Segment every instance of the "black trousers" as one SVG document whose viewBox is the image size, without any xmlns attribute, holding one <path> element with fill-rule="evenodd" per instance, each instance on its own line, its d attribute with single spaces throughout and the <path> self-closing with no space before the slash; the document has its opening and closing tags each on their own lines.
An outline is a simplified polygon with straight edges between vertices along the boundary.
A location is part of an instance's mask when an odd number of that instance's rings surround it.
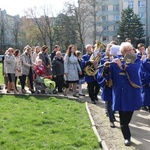
<svg viewBox="0 0 150 150">
<path fill-rule="evenodd" d="M 21 76 L 17 77 L 15 77 L 15 87 L 17 90 L 17 79 L 19 78 L 21 86 L 22 86 L 22 83 Z"/>
<path fill-rule="evenodd" d="M 56 76 L 56 78 L 53 78 L 53 82 L 54 80 L 56 84 L 56 88 L 58 89 L 58 92 L 62 92 L 63 90 L 63 86 L 64 80 L 63 75 L 58 75 L 60 76 Z"/>
<path fill-rule="evenodd" d="M 99 92 L 100 88 L 100 87 L 97 82 L 98 81 L 95 81 L 91 82 L 87 82 L 88 86 L 88 90 L 89 96 L 92 102 L 93 101 L 98 100 L 97 96 Z"/>
<path fill-rule="evenodd" d="M 35 89 L 33 87 L 33 74 L 31 66 L 30 68 L 29 75 L 28 76 L 31 89 Z M 22 75 L 21 78 L 21 86 L 23 90 L 25 87 L 25 83 L 27 75 Z"/>
<path fill-rule="evenodd" d="M 122 133 L 125 140 L 126 139 L 130 139 L 131 137 L 131 133 L 129 128 L 129 124 L 132 118 L 133 112 L 133 111 L 126 112 L 120 111 L 119 112 L 120 124 Z"/>
</svg>

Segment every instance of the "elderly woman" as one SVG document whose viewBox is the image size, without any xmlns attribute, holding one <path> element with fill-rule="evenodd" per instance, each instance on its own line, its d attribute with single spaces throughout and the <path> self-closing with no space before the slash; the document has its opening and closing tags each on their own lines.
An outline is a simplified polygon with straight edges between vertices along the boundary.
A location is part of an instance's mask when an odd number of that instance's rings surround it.
<svg viewBox="0 0 150 150">
<path fill-rule="evenodd" d="M 24 49 L 24 52 L 21 57 L 22 61 L 22 75 L 21 79 L 22 93 L 26 93 L 25 86 L 26 77 L 28 77 L 29 81 L 29 91 L 30 89 L 31 93 L 34 93 L 33 82 L 33 76 L 32 67 L 34 66 L 32 62 L 31 53 L 31 47 L 27 45 Z"/>
<path fill-rule="evenodd" d="M 15 71 L 17 66 L 17 62 L 15 57 L 13 53 L 14 53 L 14 49 L 13 48 L 9 48 L 8 51 L 8 52 L 5 57 L 5 61 L 4 59 L 6 66 L 6 70 L 5 70 L 8 76 L 8 82 L 7 93 L 10 93 L 10 89 L 11 87 L 14 91 L 14 94 L 17 94 L 17 91 L 15 85 Z"/>
<path fill-rule="evenodd" d="M 110 65 L 110 67 L 105 67 L 104 72 L 104 77 L 105 79 L 109 73 L 110 75 L 110 77 L 113 83 L 112 88 L 112 109 L 115 111 L 119 111 L 120 124 L 122 133 L 125 140 L 124 143 L 127 147 L 128 146 L 131 144 L 131 135 L 129 127 L 129 124 L 130 122 L 134 111 L 140 109 L 140 108 L 142 105 L 141 93 L 140 89 L 141 85 L 140 80 L 138 73 L 140 66 L 141 62 L 140 59 L 136 59 L 134 63 L 133 64 L 123 61 L 122 61 L 119 59 L 115 59 L 113 64 Z M 124 57 L 127 53 L 132 55 L 133 54 L 134 56 L 133 46 L 128 42 L 123 42 L 120 47 L 120 50 L 123 56 Z M 108 62 L 104 62 L 105 66 L 107 66 Z"/>
<path fill-rule="evenodd" d="M 78 95 L 76 93 L 77 84 L 79 80 L 78 72 L 80 74 L 82 74 L 82 71 L 78 62 L 78 59 L 75 52 L 76 50 L 75 46 L 74 45 L 70 45 L 67 50 L 64 60 L 64 72 L 67 79 L 66 80 L 69 84 L 69 86 L 73 85 L 73 95 L 74 97 L 78 97 Z"/>
</svg>

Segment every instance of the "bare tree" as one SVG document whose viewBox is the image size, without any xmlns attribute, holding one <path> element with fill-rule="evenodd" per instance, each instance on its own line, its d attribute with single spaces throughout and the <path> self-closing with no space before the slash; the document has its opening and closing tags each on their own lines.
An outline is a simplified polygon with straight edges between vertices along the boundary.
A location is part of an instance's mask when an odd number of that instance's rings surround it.
<svg viewBox="0 0 150 150">
<path fill-rule="evenodd" d="M 65 3 L 67 4 L 65 5 L 67 9 L 65 10 L 65 14 L 71 18 L 71 15 L 73 20 L 74 18 L 74 23 L 73 25 L 75 26 L 75 30 L 78 36 L 78 42 L 81 49 L 83 53 L 84 51 L 85 46 L 84 43 L 85 45 L 85 40 L 86 36 L 88 36 L 87 30 L 88 31 L 90 27 L 89 16 L 89 11 L 88 13 L 86 5 L 85 7 L 80 7 L 80 4 L 79 7 L 77 7 L 73 4 L 69 3 Z M 72 26 L 71 28 L 73 29 Z"/>
<path fill-rule="evenodd" d="M 3 50 L 5 49 L 5 42 L 6 36 L 5 38 L 5 33 L 7 26 L 7 21 L 6 20 L 3 12 L 0 12 L 0 49 Z"/>
<path fill-rule="evenodd" d="M 21 21 L 19 17 L 20 16 L 15 16 L 14 19 L 12 26 L 12 35 L 14 36 L 15 46 L 16 48 L 19 47 L 19 35 L 20 29 Z"/>
<path fill-rule="evenodd" d="M 45 22 L 44 17 L 40 17 L 39 19 L 38 13 L 39 9 L 38 11 L 36 7 L 33 8 L 28 8 L 25 12 L 25 13 L 27 16 L 28 17 L 31 19 L 32 19 L 33 22 L 35 26 L 36 26 L 40 33 L 39 37 L 41 37 L 42 43 L 46 45 L 48 43 L 46 41 L 47 37 L 46 33 Z"/>
</svg>

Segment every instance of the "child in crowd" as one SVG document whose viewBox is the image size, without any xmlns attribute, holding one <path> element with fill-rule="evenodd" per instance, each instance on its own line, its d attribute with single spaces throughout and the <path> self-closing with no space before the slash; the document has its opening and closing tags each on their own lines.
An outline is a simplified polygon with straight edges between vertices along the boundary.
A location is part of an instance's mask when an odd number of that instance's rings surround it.
<svg viewBox="0 0 150 150">
<path fill-rule="evenodd" d="M 80 66 L 82 71 L 82 74 L 79 74 L 79 80 L 78 84 L 79 92 L 79 96 L 84 96 L 86 95 L 82 93 L 82 84 L 86 83 L 85 82 L 85 77 L 84 72 L 81 66 L 82 56 L 80 51 L 76 51 L 76 53 L 78 60 Z"/>
</svg>

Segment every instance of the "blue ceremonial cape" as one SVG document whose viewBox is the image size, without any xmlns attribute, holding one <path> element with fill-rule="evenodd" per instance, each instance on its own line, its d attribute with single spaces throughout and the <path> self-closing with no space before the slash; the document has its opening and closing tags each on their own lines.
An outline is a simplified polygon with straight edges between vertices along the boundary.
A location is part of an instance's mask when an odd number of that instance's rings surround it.
<svg viewBox="0 0 150 150">
<path fill-rule="evenodd" d="M 127 77 L 126 73 L 127 72 L 132 82 L 140 87 L 141 85 L 141 84 L 138 72 L 141 63 L 139 59 L 136 59 L 135 63 L 133 64 L 128 64 L 127 69 L 126 67 L 126 72 L 123 70 L 119 68 L 117 64 L 111 64 L 110 67 L 111 77 L 113 82 L 112 93 L 113 100 L 112 105 L 112 109 L 115 111 L 131 111 L 138 110 L 142 105 L 141 93 L 140 88 L 136 88 L 131 85 Z M 122 65 L 124 69 L 124 62 L 122 62 Z"/>
<path fill-rule="evenodd" d="M 91 55 L 86 54 L 82 56 L 82 60 L 81 65 L 82 69 L 84 70 L 86 66 L 86 64 L 89 60 L 91 56 Z M 85 82 L 92 82 L 96 80 L 95 76 L 88 76 L 86 73 L 85 76 Z"/>
<path fill-rule="evenodd" d="M 141 66 L 139 72 L 140 77 L 142 84 L 141 92 L 142 98 L 143 106 L 150 106 L 150 59 L 146 58 L 148 59 L 144 59 L 141 64 Z"/>
<path fill-rule="evenodd" d="M 106 86 L 106 81 L 108 81 L 110 76 L 108 75 L 103 76 L 104 67 L 101 67 L 98 72 L 97 77 L 97 81 L 101 88 L 101 96 L 102 100 L 107 101 L 112 101 L 112 87 L 110 87 Z M 108 57 L 105 56 L 105 57 L 101 59 L 101 61 L 100 65 L 103 65 L 106 61 L 110 61 Z"/>
</svg>

